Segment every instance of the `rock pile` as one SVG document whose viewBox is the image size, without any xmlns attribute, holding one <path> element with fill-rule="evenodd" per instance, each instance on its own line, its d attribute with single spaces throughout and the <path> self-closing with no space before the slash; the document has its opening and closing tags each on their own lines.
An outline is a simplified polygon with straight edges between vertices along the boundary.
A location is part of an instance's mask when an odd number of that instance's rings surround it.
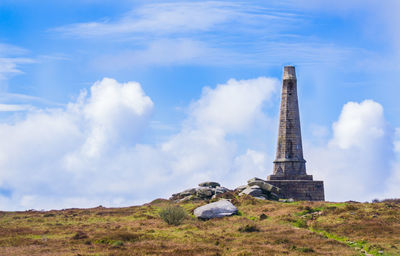
<svg viewBox="0 0 400 256">
<path fill-rule="evenodd" d="M 236 214 L 237 214 L 238 210 L 232 203 L 225 199 L 223 199 L 216 202 L 207 204 L 197 208 L 194 210 L 194 214 L 197 218 L 202 219 L 206 219 L 219 218 L 229 216 Z"/>
<path fill-rule="evenodd" d="M 199 187 L 195 188 L 188 189 L 182 192 L 178 193 L 172 195 L 169 199 L 172 200 L 179 202 L 182 202 L 190 200 L 209 200 L 216 197 L 218 195 L 230 191 L 230 190 L 224 187 L 221 187 L 219 183 L 215 182 L 204 182 L 199 184 Z"/>
<path fill-rule="evenodd" d="M 239 187 L 234 190 L 237 192 L 239 192 L 239 196 L 245 195 L 249 195 L 259 199 L 270 200 L 279 200 L 279 195 L 280 189 L 277 187 L 270 184 L 266 181 L 255 177 L 249 180 L 247 185 L 244 185 Z"/>
</svg>

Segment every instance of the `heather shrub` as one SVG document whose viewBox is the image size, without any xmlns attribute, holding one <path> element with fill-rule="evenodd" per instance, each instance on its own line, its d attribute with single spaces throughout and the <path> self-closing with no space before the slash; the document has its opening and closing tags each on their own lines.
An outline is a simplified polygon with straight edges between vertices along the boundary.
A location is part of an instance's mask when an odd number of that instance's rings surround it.
<svg viewBox="0 0 400 256">
<path fill-rule="evenodd" d="M 243 226 L 238 229 L 239 232 L 249 232 L 247 233 L 254 232 L 258 232 L 260 231 L 258 227 L 256 225 L 252 224 L 248 224 L 244 226 Z"/>
<path fill-rule="evenodd" d="M 160 216 L 164 221 L 170 225 L 180 225 L 187 216 L 187 214 L 183 208 L 179 206 L 168 206 L 160 211 Z"/>
</svg>

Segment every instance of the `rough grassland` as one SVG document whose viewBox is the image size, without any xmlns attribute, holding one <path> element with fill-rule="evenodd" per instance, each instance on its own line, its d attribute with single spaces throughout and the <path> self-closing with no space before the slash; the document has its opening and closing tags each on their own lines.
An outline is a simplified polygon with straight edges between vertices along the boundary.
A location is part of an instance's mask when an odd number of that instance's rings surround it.
<svg viewBox="0 0 400 256">
<path fill-rule="evenodd" d="M 375 203 L 350 203 L 304 202 L 285 203 L 259 200 L 248 197 L 232 200 L 239 210 L 239 215 L 227 218 L 202 221 L 195 219 L 192 214 L 193 209 L 206 202 L 193 202 L 179 204 L 189 212 L 189 216 L 180 226 L 169 226 L 159 216 L 159 210 L 173 203 L 165 200 L 156 200 L 147 205 L 124 208 L 114 208 L 72 209 L 53 211 L 0 212 L 0 255 L 212 255 L 388 255 L 400 255 L 400 202 L 390 201 Z"/>
</svg>

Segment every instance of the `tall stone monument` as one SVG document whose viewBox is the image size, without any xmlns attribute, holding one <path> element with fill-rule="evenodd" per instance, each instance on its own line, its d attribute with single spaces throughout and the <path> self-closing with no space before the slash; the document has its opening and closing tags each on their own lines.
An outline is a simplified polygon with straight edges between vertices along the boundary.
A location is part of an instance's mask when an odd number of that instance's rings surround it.
<svg viewBox="0 0 400 256">
<path fill-rule="evenodd" d="M 281 188 L 281 196 L 285 198 L 292 198 L 296 200 L 324 201 L 324 192 L 323 181 L 313 181 L 312 175 L 307 175 L 305 161 L 303 157 L 302 143 L 299 112 L 297 90 L 297 80 L 294 66 L 285 66 L 283 74 L 280 113 L 278 141 L 277 147 L 276 158 L 274 162 L 273 174 L 267 177 L 268 183 Z"/>
</svg>

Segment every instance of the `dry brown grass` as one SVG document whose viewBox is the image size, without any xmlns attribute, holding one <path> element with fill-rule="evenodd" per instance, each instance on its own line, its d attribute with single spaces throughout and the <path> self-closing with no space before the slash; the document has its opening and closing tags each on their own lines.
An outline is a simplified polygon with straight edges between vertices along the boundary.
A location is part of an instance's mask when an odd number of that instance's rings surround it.
<svg viewBox="0 0 400 256">
<path fill-rule="evenodd" d="M 206 221 L 201 221 L 191 217 L 178 226 L 169 226 L 159 216 L 159 210 L 166 207 L 172 203 L 165 200 L 156 200 L 149 204 L 141 206 L 114 209 L 101 207 L 89 209 L 73 209 L 44 212 L 33 211 L 21 212 L 0 212 L 0 255 L 210 255 L 358 255 L 361 248 L 355 249 L 359 244 L 349 245 L 351 241 L 364 241 L 362 245 L 376 256 L 378 251 L 383 250 L 385 255 L 400 255 L 400 204 L 395 201 L 382 202 L 373 204 L 313 202 L 282 203 L 248 198 L 232 199 L 242 215 Z M 191 202 L 180 204 L 190 215 L 197 206 L 205 202 Z M 254 232 L 246 232 L 246 227 L 255 227 Z M 260 218 L 264 213 L 269 218 Z M 301 223 L 303 228 L 296 227 Z"/>
</svg>

